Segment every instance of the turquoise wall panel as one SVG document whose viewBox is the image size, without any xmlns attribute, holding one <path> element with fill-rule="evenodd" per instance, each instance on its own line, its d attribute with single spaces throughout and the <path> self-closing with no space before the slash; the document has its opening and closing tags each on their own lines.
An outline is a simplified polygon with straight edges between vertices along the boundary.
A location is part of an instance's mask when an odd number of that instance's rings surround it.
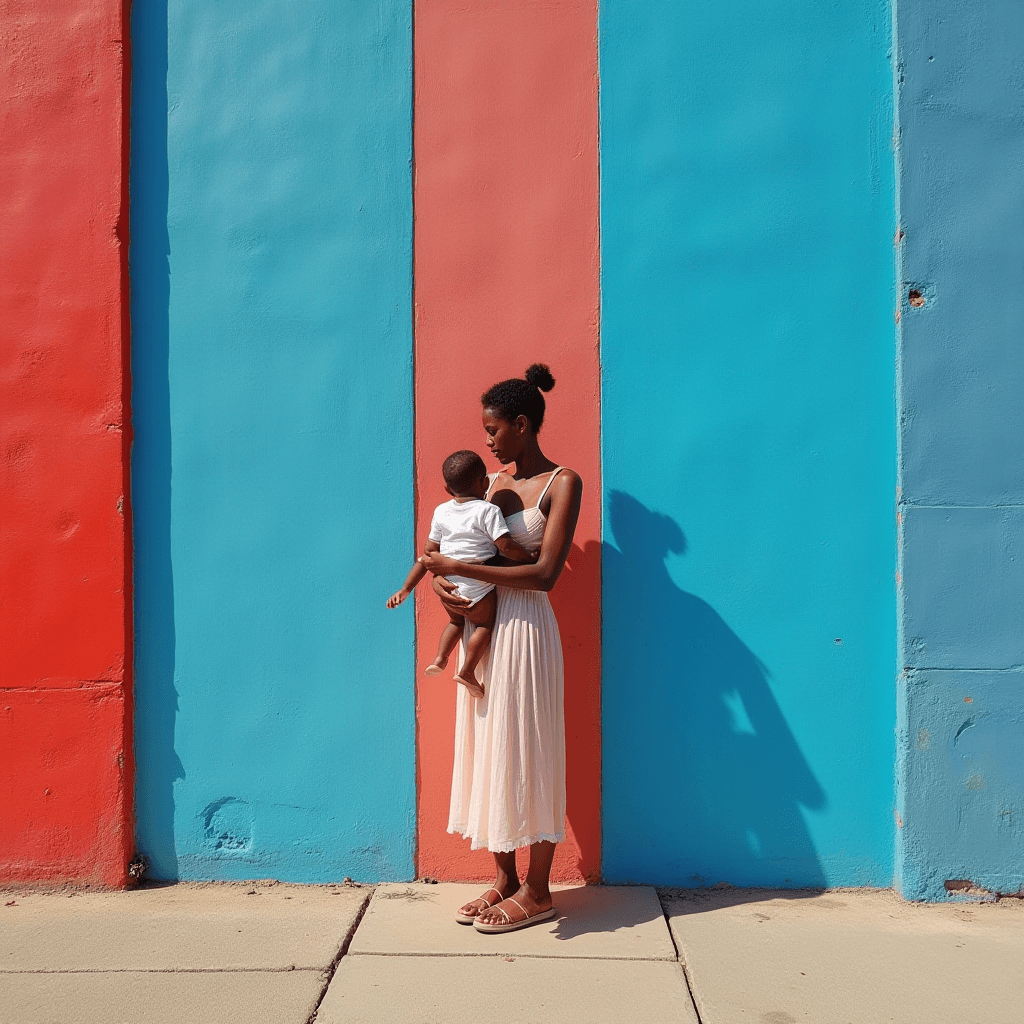
<svg viewBox="0 0 1024 1024">
<path fill-rule="evenodd" d="M 889 885 L 893 878 L 895 674 L 894 204 L 889 6 L 879 0 L 857 4 L 604 0 L 600 28 L 601 83 L 603 448 L 606 510 L 603 587 L 604 873 L 608 880 L 684 885 Z"/>
<path fill-rule="evenodd" d="M 1020 75 L 1024 6 L 1012 0 L 973 4 L 958 0 L 902 0 L 898 6 L 900 158 L 901 393 L 900 397 L 902 542 L 900 734 L 898 763 L 899 799 L 898 885 L 907 898 L 940 900 L 966 883 L 1006 893 L 1024 889 L 1024 764 L 1024 696 L 1021 668 L 1024 663 L 1024 457 L 1024 350 L 1020 338 L 1024 309 L 1024 122 L 1024 77 Z M 911 289 L 924 301 L 909 303 Z"/>
<path fill-rule="evenodd" d="M 413 618 L 388 619 L 367 579 L 399 580 L 407 568 L 412 539 L 411 233 L 411 1 L 403 0 L 308 2 L 144 0 L 133 7 L 132 284 L 137 660 L 138 845 L 159 878 L 399 879 L 413 876 L 414 802 Z"/>
</svg>

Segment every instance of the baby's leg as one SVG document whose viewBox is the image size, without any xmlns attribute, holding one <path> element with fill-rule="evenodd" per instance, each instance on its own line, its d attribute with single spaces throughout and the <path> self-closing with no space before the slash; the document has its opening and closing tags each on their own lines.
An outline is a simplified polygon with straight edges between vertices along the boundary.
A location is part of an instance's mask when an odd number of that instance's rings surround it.
<svg viewBox="0 0 1024 1024">
<path fill-rule="evenodd" d="M 496 614 L 496 592 L 492 590 L 466 612 L 465 618 L 476 627 L 466 645 L 466 655 L 462 666 L 454 679 L 466 686 L 475 697 L 483 696 L 483 689 L 475 674 L 475 670 L 490 642 Z"/>
<path fill-rule="evenodd" d="M 450 621 L 445 627 L 440 637 L 437 657 L 425 670 L 425 674 L 429 676 L 439 675 L 444 670 L 451 655 L 458 643 L 463 631 L 463 616 L 453 612 L 448 612 Z"/>
</svg>

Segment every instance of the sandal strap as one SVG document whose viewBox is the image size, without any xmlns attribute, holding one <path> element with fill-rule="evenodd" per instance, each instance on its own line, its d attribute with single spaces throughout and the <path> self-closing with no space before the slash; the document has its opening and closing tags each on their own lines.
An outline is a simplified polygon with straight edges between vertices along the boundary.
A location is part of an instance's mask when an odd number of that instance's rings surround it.
<svg viewBox="0 0 1024 1024">
<path fill-rule="evenodd" d="M 531 915 L 513 897 L 507 897 L 508 901 L 514 903 L 522 912 L 524 916 L 522 920 L 530 920 Z M 508 923 L 512 923 L 512 919 L 507 913 Z"/>
<path fill-rule="evenodd" d="M 484 891 L 483 895 L 470 902 L 472 903 L 481 902 L 485 903 L 485 910 L 490 909 L 502 901 L 502 896 L 500 891 L 493 887 L 492 887 Z M 499 899 L 493 902 L 490 902 L 486 899 L 487 893 L 494 892 L 498 895 Z"/>
</svg>

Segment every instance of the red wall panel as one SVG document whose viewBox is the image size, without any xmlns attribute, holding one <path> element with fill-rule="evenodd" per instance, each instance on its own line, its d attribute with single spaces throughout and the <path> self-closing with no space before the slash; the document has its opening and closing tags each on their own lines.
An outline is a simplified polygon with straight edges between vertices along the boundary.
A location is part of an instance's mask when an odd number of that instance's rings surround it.
<svg viewBox="0 0 1024 1024">
<path fill-rule="evenodd" d="M 554 876 L 559 879 L 596 879 L 600 870 L 600 494 L 598 317 L 599 291 L 597 12 L 594 0 L 543 5 L 532 0 L 418 0 L 415 27 L 415 220 L 417 544 L 423 544 L 433 508 L 445 498 L 439 467 L 449 452 L 468 447 L 486 456 L 478 396 L 496 380 L 521 375 L 531 361 L 547 362 L 556 378 L 541 439 L 545 454 L 580 472 L 586 486 L 581 517 L 569 565 L 551 596 L 566 655 L 567 811 L 569 835 L 556 854 Z M 493 863 L 487 851 L 469 852 L 469 842 L 446 833 L 453 750 L 455 686 L 447 676 L 425 680 L 421 673 L 418 694 L 419 874 L 443 879 L 492 877 Z M 425 584 L 417 596 L 418 672 L 432 659 L 446 617 Z"/>
<path fill-rule="evenodd" d="M 5 99 L 0 147 L 0 260 L 0 408 L 0 517 L 0 777 L 6 795 L 0 813 L 0 879 L 62 879 L 121 885 L 130 852 L 131 756 L 127 575 L 126 272 L 125 117 L 125 13 L 119 0 L 46 0 L 5 4 L 0 89 Z"/>
<path fill-rule="evenodd" d="M 122 758 L 124 725 L 124 699 L 121 685 L 75 689 L 9 690 L 0 695 L 0 786 L 5 795 L 0 814 L 0 848 L 3 852 L 3 879 L 21 881 L 45 880 L 120 884 L 126 835 L 123 825 L 122 779 L 126 779 Z"/>
</svg>

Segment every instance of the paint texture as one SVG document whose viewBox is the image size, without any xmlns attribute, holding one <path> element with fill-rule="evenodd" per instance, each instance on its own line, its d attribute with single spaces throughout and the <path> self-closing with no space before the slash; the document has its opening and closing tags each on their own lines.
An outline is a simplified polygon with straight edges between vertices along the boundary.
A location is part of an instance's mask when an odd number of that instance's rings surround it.
<svg viewBox="0 0 1024 1024">
<path fill-rule="evenodd" d="M 521 375 L 532 361 L 547 362 L 556 378 L 540 440 L 546 455 L 576 470 L 584 480 L 583 508 L 568 566 L 550 596 L 562 636 L 566 670 L 567 842 L 558 847 L 553 876 L 562 880 L 597 877 L 600 867 L 600 508 L 598 317 L 598 230 L 596 6 L 593 0 L 540 5 L 532 0 L 483 0 L 470 6 L 456 0 L 422 0 L 416 6 L 416 395 L 417 547 L 423 547 L 434 507 L 446 498 L 439 468 L 447 454 L 466 447 L 486 455 L 478 396 L 496 381 Z M 447 619 L 425 581 L 417 595 L 419 802 L 418 873 L 439 878 L 493 878 L 493 862 L 486 850 L 470 854 L 468 840 L 446 834 L 453 756 L 455 686 L 448 677 L 422 678 Z"/>
<path fill-rule="evenodd" d="M 409 878 L 413 873 L 414 810 L 413 625 L 388 616 L 366 581 L 399 577 L 406 570 L 412 534 L 411 274 L 411 5 L 399 0 L 330 3 L 140 3 L 134 13 L 132 306 L 136 437 L 133 466 L 137 516 L 138 840 L 156 878 L 274 878 L 312 882 Z"/>
<path fill-rule="evenodd" d="M 1024 352 L 1019 343 L 1024 314 L 1024 204 L 1019 187 L 1024 160 L 1024 84 L 1019 71 L 1024 9 L 1009 0 L 981 5 L 950 1 L 901 0 L 898 6 L 900 203 L 901 455 L 900 727 L 897 770 L 900 823 L 897 850 L 897 882 L 908 899 L 943 899 L 948 879 L 1002 892 L 1024 888 L 1021 839 L 1024 820 L 1024 693 L 1020 668 L 1024 663 L 1022 541 L 1024 534 L 1024 403 Z"/>
<path fill-rule="evenodd" d="M 892 126 L 889 7 L 883 2 L 844 5 L 608 0 L 601 5 L 602 330 L 605 529 L 603 597 L 604 875 L 608 880 L 682 885 L 889 885 L 893 868 L 894 599 L 893 226 Z"/>
<path fill-rule="evenodd" d="M 136 848 L 155 879 L 490 879 L 491 856 L 447 833 L 456 684 L 422 677 L 446 618 L 427 584 L 398 611 L 384 609 L 424 542 L 433 508 L 445 498 L 439 466 L 454 449 L 486 450 L 478 397 L 489 385 L 546 361 L 556 377 L 540 444 L 585 480 L 576 544 L 551 598 L 565 647 L 568 839 L 556 852 L 554 878 L 683 886 L 898 886 L 908 899 L 947 899 L 971 886 L 1003 893 L 1024 890 L 1024 348 L 1024 236 L 1023 7 L 1014 0 L 863 0 L 856 4 L 602 0 L 533 0 L 140 1 L 133 9 L 130 124 L 124 6 L 115 0 L 5 5 L 0 230 L 0 880 L 120 885 Z M 128 244 L 127 126 L 131 127 L 131 252 Z"/>
<path fill-rule="evenodd" d="M 124 248 L 127 231 L 122 123 L 126 67 L 121 4 L 110 0 L 77 0 L 68 3 L 5 4 L 0 86 L 4 99 L 0 154 L 0 321 L 3 339 L 0 369 L 0 792 L 0 881 L 51 879 L 115 886 L 123 884 L 132 844 L 130 658 L 126 658 L 126 506 Z"/>
</svg>

